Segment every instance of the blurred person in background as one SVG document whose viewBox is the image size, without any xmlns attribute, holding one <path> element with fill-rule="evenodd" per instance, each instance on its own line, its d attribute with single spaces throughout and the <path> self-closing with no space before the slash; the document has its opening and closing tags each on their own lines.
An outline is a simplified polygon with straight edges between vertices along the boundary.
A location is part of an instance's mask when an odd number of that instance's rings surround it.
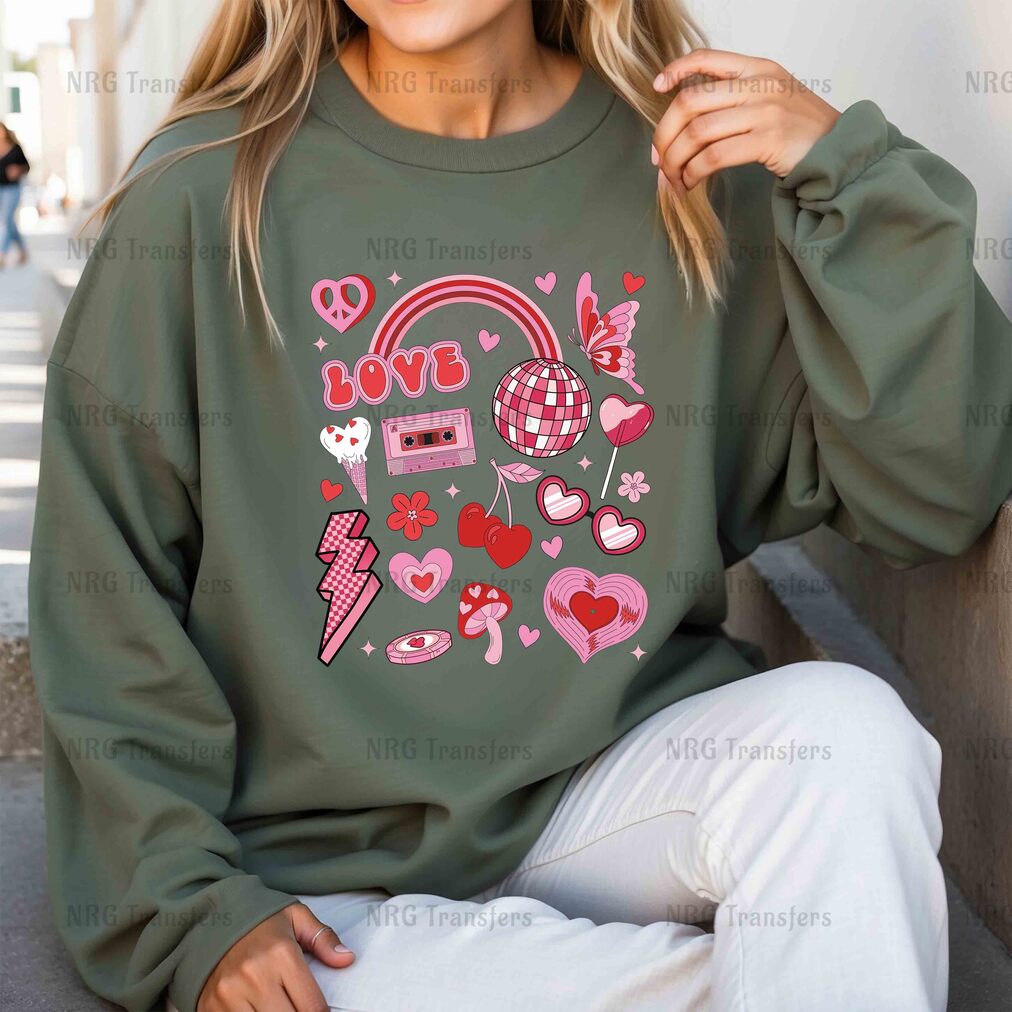
<svg viewBox="0 0 1012 1012">
<path fill-rule="evenodd" d="M 19 251 L 18 263 L 23 264 L 28 261 L 28 250 L 23 236 L 18 228 L 16 219 L 18 207 L 21 199 L 22 181 L 30 169 L 30 165 L 14 132 L 4 124 L 0 122 L 0 226 L 3 230 L 3 238 L 0 244 L 0 267 L 7 266 L 8 253 L 16 245 Z"/>
</svg>

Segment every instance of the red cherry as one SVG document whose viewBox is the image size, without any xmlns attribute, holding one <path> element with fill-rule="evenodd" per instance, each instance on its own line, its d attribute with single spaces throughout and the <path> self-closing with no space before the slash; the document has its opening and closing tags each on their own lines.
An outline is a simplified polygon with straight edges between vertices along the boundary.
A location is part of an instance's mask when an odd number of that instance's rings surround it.
<svg viewBox="0 0 1012 1012">
<path fill-rule="evenodd" d="M 461 509 L 458 519 L 458 541 L 462 546 L 476 548 L 484 546 L 484 534 L 490 525 L 501 522 L 500 518 L 494 515 L 485 517 L 485 509 L 481 504 L 473 502 L 467 504 Z"/>
<path fill-rule="evenodd" d="M 529 528 L 521 524 L 510 526 L 498 522 L 489 526 L 484 533 L 484 545 L 489 556 L 499 568 L 507 569 L 524 558 L 531 546 L 532 534 Z"/>
</svg>

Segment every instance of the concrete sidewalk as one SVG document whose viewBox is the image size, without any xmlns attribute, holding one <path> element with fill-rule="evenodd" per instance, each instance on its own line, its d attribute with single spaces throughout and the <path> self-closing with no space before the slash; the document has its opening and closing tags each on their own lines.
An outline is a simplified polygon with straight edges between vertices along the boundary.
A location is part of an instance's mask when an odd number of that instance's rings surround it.
<svg viewBox="0 0 1012 1012">
<path fill-rule="evenodd" d="M 27 584 L 27 568 L 38 467 L 46 361 L 56 322 L 62 317 L 66 297 L 56 279 L 73 278 L 81 265 L 68 238 L 66 221 L 49 219 L 28 239 L 32 257 L 27 265 L 0 269 L 0 457 L 0 624 L 23 621 L 22 607 L 23 595 L 15 592 Z"/>
<path fill-rule="evenodd" d="M 27 640 L 27 591 L 29 554 L 38 470 L 46 359 L 82 261 L 77 246 L 68 239 L 66 220 L 42 219 L 28 236 L 31 258 L 27 265 L 0 269 L 0 712 L 0 756 L 36 753 L 40 744 L 37 708 L 29 668 Z"/>
</svg>

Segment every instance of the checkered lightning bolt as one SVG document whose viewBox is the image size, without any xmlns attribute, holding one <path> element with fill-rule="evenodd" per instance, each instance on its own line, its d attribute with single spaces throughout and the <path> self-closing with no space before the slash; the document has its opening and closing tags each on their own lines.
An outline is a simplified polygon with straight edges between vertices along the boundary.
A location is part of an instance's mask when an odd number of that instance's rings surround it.
<svg viewBox="0 0 1012 1012">
<path fill-rule="evenodd" d="M 370 519 L 363 510 L 330 513 L 316 556 L 329 567 L 317 588 L 319 594 L 329 605 L 318 659 L 329 665 L 380 591 L 383 584 L 371 568 L 379 553 L 371 538 L 361 536 Z"/>
</svg>

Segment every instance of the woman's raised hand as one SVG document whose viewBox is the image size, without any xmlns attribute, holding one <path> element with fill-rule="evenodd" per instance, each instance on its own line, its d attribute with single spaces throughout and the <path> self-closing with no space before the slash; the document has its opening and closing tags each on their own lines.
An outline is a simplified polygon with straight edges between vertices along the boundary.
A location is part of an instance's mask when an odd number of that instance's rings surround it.
<svg viewBox="0 0 1012 1012">
<path fill-rule="evenodd" d="M 309 953 L 327 965 L 336 968 L 348 967 L 354 960 L 354 954 L 342 944 L 333 929 L 320 922 L 304 904 L 295 903 L 262 922 L 240 939 L 219 962 L 205 984 L 198 1003 L 197 1012 L 325 1012 L 329 1007 L 302 956 L 303 952 Z"/>
<path fill-rule="evenodd" d="M 659 170 L 659 184 L 667 183 L 681 193 L 723 168 L 757 162 L 779 177 L 786 177 L 816 142 L 831 130 L 840 113 L 774 61 L 724 51 L 697 49 L 670 63 L 654 81 L 654 89 L 664 94 L 682 86 L 654 131 L 652 157 Z"/>
</svg>

